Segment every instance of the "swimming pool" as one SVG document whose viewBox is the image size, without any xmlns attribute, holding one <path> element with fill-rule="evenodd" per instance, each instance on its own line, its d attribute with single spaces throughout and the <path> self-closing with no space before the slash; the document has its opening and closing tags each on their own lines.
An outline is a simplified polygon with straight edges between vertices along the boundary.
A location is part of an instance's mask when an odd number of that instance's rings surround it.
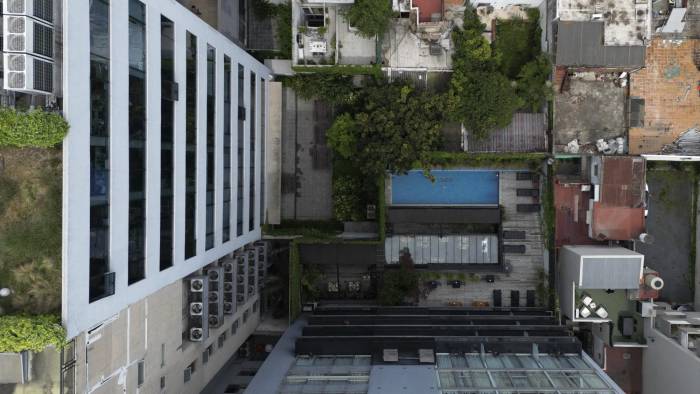
<svg viewBox="0 0 700 394">
<path fill-rule="evenodd" d="M 411 170 L 405 175 L 391 175 L 391 205 L 404 205 L 411 206 L 422 205 L 439 206 L 449 205 L 488 206 L 499 205 L 499 172 L 490 170 L 455 169 L 453 170 L 436 170 L 430 171 L 436 180 L 432 182 L 423 175 L 422 170 Z"/>
</svg>

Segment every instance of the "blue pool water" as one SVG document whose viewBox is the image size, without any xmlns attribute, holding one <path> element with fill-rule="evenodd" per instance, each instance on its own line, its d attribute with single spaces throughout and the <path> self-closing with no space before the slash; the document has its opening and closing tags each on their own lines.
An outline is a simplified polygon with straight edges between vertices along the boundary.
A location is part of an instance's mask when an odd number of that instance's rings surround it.
<svg viewBox="0 0 700 394">
<path fill-rule="evenodd" d="M 480 170 L 433 170 L 432 173 L 436 180 L 432 182 L 424 176 L 421 170 L 413 170 L 404 175 L 392 175 L 391 182 L 391 197 L 392 205 L 499 205 L 499 175 L 498 171 Z"/>
</svg>

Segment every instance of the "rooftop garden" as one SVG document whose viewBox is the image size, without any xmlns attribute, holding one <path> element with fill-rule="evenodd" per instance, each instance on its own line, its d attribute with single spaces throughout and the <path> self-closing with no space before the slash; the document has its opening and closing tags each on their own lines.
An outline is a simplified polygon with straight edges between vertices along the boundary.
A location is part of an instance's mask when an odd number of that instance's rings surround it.
<svg viewBox="0 0 700 394">
<path fill-rule="evenodd" d="M 0 299 L 0 352 L 27 350 L 39 351 L 49 344 L 60 345 L 64 334 L 60 324 L 61 288 L 61 227 L 62 175 L 61 150 L 56 148 L 68 131 L 68 126 L 60 115 L 39 110 L 25 111 L 3 108 L 0 112 L 0 287 L 10 289 L 10 294 Z"/>
<path fill-rule="evenodd" d="M 469 8 L 465 11 L 463 28 L 456 28 L 451 35 L 454 47 L 452 75 L 439 83 L 442 89 L 421 89 L 408 81 L 388 82 L 378 66 L 331 66 L 323 68 L 295 67 L 296 75 L 282 79 L 285 86 L 293 88 L 302 99 L 327 101 L 335 107 L 336 118 L 326 134 L 328 144 L 333 153 L 333 195 L 335 222 L 367 220 L 367 205 L 375 204 L 377 208 L 378 239 L 372 242 L 382 246 L 385 232 L 384 203 L 384 178 L 387 173 L 403 173 L 415 168 L 422 168 L 427 177 L 431 178 L 430 169 L 437 167 L 541 168 L 545 154 L 475 154 L 442 151 L 442 126 L 448 122 L 459 122 L 475 134 L 485 137 L 491 130 L 507 126 L 517 111 L 540 112 L 551 95 L 547 80 L 551 70 L 548 58 L 541 53 L 539 15 L 537 9 L 529 10 L 527 18 L 496 22 L 496 40 L 491 44 L 483 35 L 485 28 L 474 11 Z M 290 317 L 300 312 L 300 303 L 313 292 L 303 290 L 304 268 L 299 260 L 298 245 L 307 242 L 358 242 L 338 239 L 339 228 L 315 223 L 296 223 L 290 228 L 268 229 L 268 234 L 295 233 L 300 236 L 291 242 L 290 265 Z M 385 290 L 378 293 L 378 301 L 387 304 L 403 302 L 415 276 L 408 264 L 400 264 L 401 268 L 389 270 L 384 280 Z M 382 33 L 386 17 L 379 14 L 368 16 L 362 8 L 373 1 L 354 2 L 347 15 L 358 28 L 365 22 L 369 25 L 360 30 L 366 37 Z"/>
</svg>

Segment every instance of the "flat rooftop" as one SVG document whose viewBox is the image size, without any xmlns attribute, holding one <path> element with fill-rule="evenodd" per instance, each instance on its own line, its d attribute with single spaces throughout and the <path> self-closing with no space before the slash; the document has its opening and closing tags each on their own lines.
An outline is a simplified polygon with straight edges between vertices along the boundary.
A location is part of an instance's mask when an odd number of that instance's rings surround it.
<svg viewBox="0 0 700 394">
<path fill-rule="evenodd" d="M 604 45 L 644 45 L 643 39 L 651 35 L 650 28 L 651 18 L 647 1 L 631 0 L 620 0 L 616 1 L 602 0 L 557 0 L 556 10 L 558 18 L 562 21 L 590 21 L 594 19 L 604 21 Z"/>
<path fill-rule="evenodd" d="M 574 181 L 563 178 L 556 178 L 554 185 L 554 202 L 556 213 L 555 242 L 555 247 L 560 247 L 566 245 L 592 245 L 601 244 L 601 242 L 591 239 L 588 235 L 588 225 L 585 220 L 589 209 L 589 201 L 593 194 L 590 190 L 583 190 L 583 185 L 589 183 L 578 180 Z"/>
<path fill-rule="evenodd" d="M 700 149 L 697 144 L 687 146 L 680 137 L 696 128 L 700 127 L 700 93 L 697 89 L 700 78 L 700 58 L 693 60 L 700 51 L 700 39 L 670 40 L 655 37 L 646 51 L 646 66 L 640 70 L 631 74 L 630 93 L 633 102 L 637 102 L 636 108 L 638 123 L 629 129 L 629 150 L 631 154 L 670 153 L 699 155 Z"/>
<path fill-rule="evenodd" d="M 556 153 L 564 152 L 568 143 L 576 139 L 580 147 L 579 153 L 598 153 L 595 144 L 598 139 L 610 140 L 619 137 L 626 138 L 627 131 L 625 111 L 627 99 L 626 88 L 620 86 L 613 78 L 613 74 L 607 73 L 583 72 L 570 75 L 563 92 L 555 94 L 554 101 L 555 106 L 553 135 Z"/>
<path fill-rule="evenodd" d="M 593 204 L 592 231 L 592 236 L 599 239 L 620 240 L 626 240 L 635 239 L 645 231 L 644 205 L 646 165 L 644 158 L 631 156 L 602 156 L 602 163 L 599 200 Z"/>
</svg>

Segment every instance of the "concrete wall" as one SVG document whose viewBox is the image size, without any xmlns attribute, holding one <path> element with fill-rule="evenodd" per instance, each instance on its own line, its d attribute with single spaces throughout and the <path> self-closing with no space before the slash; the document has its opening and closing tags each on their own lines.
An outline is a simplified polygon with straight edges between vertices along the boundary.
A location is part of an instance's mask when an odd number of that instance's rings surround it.
<svg viewBox="0 0 700 394">
<path fill-rule="evenodd" d="M 559 254 L 557 262 L 557 273 L 556 280 L 557 292 L 562 313 L 564 315 L 571 319 L 574 319 L 574 284 L 578 281 L 580 273 L 580 264 L 581 256 L 566 247 L 559 248 Z"/>
<path fill-rule="evenodd" d="M 146 0 L 147 84 L 146 243 L 145 279 L 131 285 L 127 283 L 128 239 L 129 164 L 128 106 L 128 42 L 128 1 L 110 1 L 111 62 L 110 67 L 110 209 L 109 270 L 116 274 L 115 294 L 89 304 L 90 222 L 90 79 L 89 0 L 63 0 L 64 12 L 64 114 L 72 128 L 63 144 L 63 276 L 62 315 L 69 339 L 92 328 L 168 284 L 253 241 L 260 239 L 261 121 L 259 106 L 256 115 L 255 173 L 251 174 L 248 157 L 251 151 L 245 148 L 243 157 L 237 158 L 235 126 L 238 120 L 238 94 L 232 94 L 232 183 L 234 208 L 231 212 L 231 223 L 235 230 L 237 193 L 236 182 L 238 160 L 244 160 L 245 183 L 243 216 L 246 224 L 249 215 L 255 215 L 255 228 L 238 237 L 222 243 L 223 133 L 223 103 L 222 84 L 217 83 L 216 128 L 215 234 L 215 247 L 204 251 L 206 223 L 205 194 L 206 136 L 206 49 L 209 44 L 217 50 L 217 82 L 223 79 L 223 55 L 229 56 L 233 62 L 233 90 L 237 86 L 236 63 L 245 67 L 247 80 L 252 72 L 259 78 L 272 78 L 267 68 L 187 9 L 173 0 Z M 174 201 L 175 205 L 174 230 L 175 255 L 173 268 L 159 271 L 160 173 L 160 21 L 161 14 L 175 23 L 175 78 L 179 85 L 180 100 L 175 102 L 175 132 L 174 151 L 179 159 L 174 162 Z M 197 218 L 196 229 L 198 241 L 197 256 L 184 261 L 185 155 L 185 39 L 187 30 L 198 37 L 198 122 L 199 134 L 197 158 Z M 248 179 L 251 175 L 255 181 L 255 210 L 249 213 Z M 250 122 L 248 118 L 245 143 L 249 143 Z M 258 82 L 258 99 L 261 88 Z"/>
<path fill-rule="evenodd" d="M 106 394 L 129 393 L 161 393 L 161 378 L 165 378 L 165 393 L 199 393 L 205 386 L 254 331 L 260 320 L 259 310 L 253 313 L 253 306 L 258 300 L 258 295 L 253 296 L 231 316 L 226 316 L 224 323 L 220 328 L 210 330 L 209 338 L 205 342 L 197 343 L 182 340 L 183 293 L 185 289 L 182 281 L 178 280 L 146 298 L 120 311 L 116 318 L 105 323 L 91 332 L 80 334 L 76 339 L 76 393 L 102 393 Z M 194 361 L 196 366 L 189 382 L 184 383 L 184 369 Z M 138 386 L 138 365 L 139 361 L 144 361 L 144 383 Z M 202 354 L 210 344 L 214 350 L 207 363 L 203 363 Z M 222 347 L 218 347 L 218 337 L 226 331 L 226 337 Z M 234 335 L 231 328 L 236 319 L 240 322 Z M 247 309 L 249 316 L 244 324 L 242 317 Z"/>
<path fill-rule="evenodd" d="M 643 394 L 690 393 L 697 393 L 700 389 L 700 358 L 687 349 L 682 348 L 678 343 L 662 334 L 651 326 L 651 319 L 645 319 L 645 330 L 648 346 L 644 351 L 643 360 Z"/>
</svg>

